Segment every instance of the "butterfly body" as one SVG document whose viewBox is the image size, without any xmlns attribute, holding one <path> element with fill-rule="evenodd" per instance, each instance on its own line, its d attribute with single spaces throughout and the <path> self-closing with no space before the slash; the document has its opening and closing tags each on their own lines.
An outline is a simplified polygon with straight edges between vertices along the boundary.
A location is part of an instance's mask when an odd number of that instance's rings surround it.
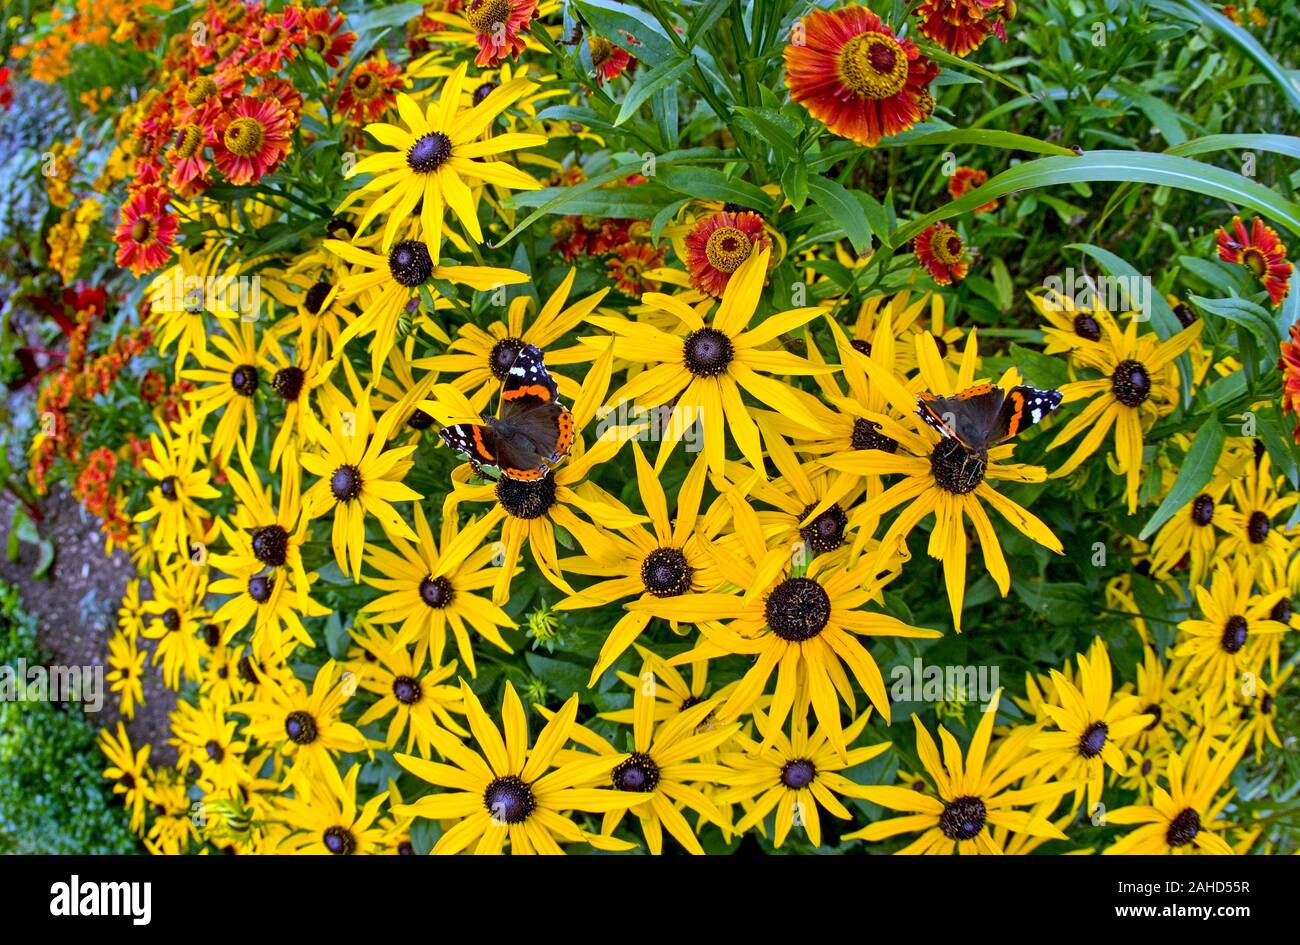
<svg viewBox="0 0 1300 945">
<path fill-rule="evenodd" d="M 1039 389 L 1022 385 L 1007 390 L 995 385 L 986 383 L 970 387 L 950 397 L 924 393 L 918 397 L 917 414 L 945 438 L 955 440 L 972 453 L 983 455 L 991 447 L 1010 439 L 1026 428 L 1035 424 L 1059 406 L 1062 396 L 1060 391 Z"/>
<path fill-rule="evenodd" d="M 567 455 L 573 443 L 575 432 L 572 413 L 558 401 L 558 387 L 544 365 L 543 354 L 536 346 L 526 345 L 518 353 L 505 379 L 497 417 L 483 416 L 484 424 L 457 424 L 440 430 L 440 436 L 450 447 L 465 454 L 476 468 L 494 464 L 506 478 L 528 481 L 540 480 Z"/>
</svg>

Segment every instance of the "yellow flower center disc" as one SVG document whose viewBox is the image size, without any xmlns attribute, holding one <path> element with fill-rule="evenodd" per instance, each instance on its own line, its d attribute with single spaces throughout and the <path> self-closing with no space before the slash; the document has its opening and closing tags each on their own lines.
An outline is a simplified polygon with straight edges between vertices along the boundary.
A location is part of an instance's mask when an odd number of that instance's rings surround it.
<svg viewBox="0 0 1300 945">
<path fill-rule="evenodd" d="M 250 117 L 241 117 L 231 122 L 224 133 L 224 142 L 227 149 L 241 157 L 250 157 L 259 152 L 265 136 L 263 127 L 257 119 Z"/>
<path fill-rule="evenodd" d="M 908 59 L 901 45 L 893 38 L 882 33 L 867 32 L 849 41 L 841 50 L 839 62 L 839 74 L 845 86 L 864 98 L 876 100 L 886 99 L 898 93 L 906 85 L 908 74 Z"/>
<path fill-rule="evenodd" d="M 964 248 L 961 238 L 952 228 L 945 226 L 940 226 L 931 237 L 931 248 L 934 255 L 938 260 L 946 265 L 954 265 L 961 261 Z"/>
<path fill-rule="evenodd" d="M 747 236 L 737 228 L 723 225 L 711 233 L 706 242 L 705 253 L 710 265 L 721 272 L 732 273 L 751 255 L 752 244 Z"/>
<path fill-rule="evenodd" d="M 466 12 L 466 16 L 471 26 L 479 34 L 489 34 L 504 27 L 508 23 L 511 12 L 511 5 L 509 0 L 472 0 Z"/>
</svg>

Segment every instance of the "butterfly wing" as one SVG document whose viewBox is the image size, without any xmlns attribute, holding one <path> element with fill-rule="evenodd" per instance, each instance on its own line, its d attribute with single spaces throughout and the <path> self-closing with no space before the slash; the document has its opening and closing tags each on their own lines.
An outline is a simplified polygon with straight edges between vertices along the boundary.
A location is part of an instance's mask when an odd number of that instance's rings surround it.
<svg viewBox="0 0 1300 945">
<path fill-rule="evenodd" d="M 468 456 L 471 461 L 477 464 L 496 464 L 500 445 L 495 431 L 491 427 L 475 424 L 458 424 L 446 427 L 439 431 L 440 438 L 451 448 Z"/>
<path fill-rule="evenodd" d="M 543 353 L 536 346 L 526 345 L 517 355 L 503 386 L 498 420 L 491 422 L 496 435 L 497 450 L 503 475 L 509 478 L 529 480 L 539 479 L 568 453 L 574 441 L 575 431 L 572 413 L 558 401 L 558 386 L 545 367 Z"/>
<path fill-rule="evenodd" d="M 1017 386 L 1009 391 L 1002 403 L 992 430 L 992 443 L 1000 443 L 1015 436 L 1020 432 L 1037 423 L 1059 406 L 1062 399 L 1062 393 L 1058 390 L 1044 390 L 1026 386 Z"/>
<path fill-rule="evenodd" d="M 992 384 L 980 384 L 966 389 L 951 397 L 922 393 L 918 399 L 918 415 L 929 425 L 946 438 L 954 439 L 967 449 L 976 452 L 986 450 L 1004 398 L 1002 389 Z"/>
</svg>

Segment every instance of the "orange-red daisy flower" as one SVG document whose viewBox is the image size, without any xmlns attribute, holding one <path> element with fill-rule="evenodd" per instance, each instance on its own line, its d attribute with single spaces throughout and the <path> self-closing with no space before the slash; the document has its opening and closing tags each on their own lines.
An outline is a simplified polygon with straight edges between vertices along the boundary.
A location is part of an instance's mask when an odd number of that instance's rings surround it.
<svg viewBox="0 0 1300 945">
<path fill-rule="evenodd" d="M 686 263 L 692 286 L 715 297 L 720 297 L 732 273 L 755 251 L 770 247 L 771 243 L 765 232 L 763 219 L 759 214 L 751 212 L 732 212 L 724 210 L 700 219 L 684 239 L 687 251 Z"/>
<path fill-rule="evenodd" d="M 401 68 L 390 62 L 382 50 L 355 67 L 338 95 L 338 106 L 353 124 L 364 124 L 376 122 L 388 108 L 395 104 L 395 93 L 404 86 Z"/>
<path fill-rule="evenodd" d="M 250 22 L 244 44 L 245 66 L 250 74 L 258 76 L 278 71 L 285 65 L 297 58 L 300 48 L 305 44 L 307 37 L 303 9 L 295 6 L 288 6 L 282 11 Z"/>
<path fill-rule="evenodd" d="M 1273 305 L 1279 306 L 1287 294 L 1293 266 L 1286 258 L 1287 252 L 1276 231 L 1255 216 L 1249 233 L 1240 217 L 1233 216 L 1230 233 L 1227 228 L 1221 227 L 1216 231 L 1219 258 L 1227 262 L 1242 265 L 1251 271 L 1263 284 Z"/>
<path fill-rule="evenodd" d="M 276 167 L 289 151 L 292 117 L 288 110 L 276 100 L 242 96 L 218 116 L 214 124 L 214 160 L 221 173 L 232 183 L 239 185 L 256 182 Z"/>
<path fill-rule="evenodd" d="M 915 11 L 919 20 L 919 32 L 955 56 L 964 56 L 978 48 L 994 30 L 1005 38 L 1002 22 L 1002 14 L 1005 0 L 924 0 Z"/>
<path fill-rule="evenodd" d="M 629 69 L 636 60 L 624 49 L 606 38 L 592 35 L 588 39 L 588 46 L 593 66 L 596 72 L 598 84 L 614 79 Z"/>
<path fill-rule="evenodd" d="M 794 100 L 802 104 L 834 133 L 869 146 L 875 146 L 881 138 L 896 135 L 928 117 L 934 103 L 927 89 L 940 70 L 908 39 L 899 39 L 871 10 L 857 5 L 834 11 L 814 10 L 795 25 L 790 43 L 785 49 L 786 83 Z"/>
<path fill-rule="evenodd" d="M 646 271 L 660 266 L 665 254 L 663 249 L 656 249 L 645 243 L 627 242 L 616 248 L 613 257 L 606 263 L 609 273 L 619 291 L 627 295 L 638 298 L 646 291 L 655 291 L 659 284 L 645 277 Z"/>
<path fill-rule="evenodd" d="M 330 69 L 338 68 L 355 43 L 356 34 L 352 32 L 340 32 L 344 19 L 342 14 L 335 13 L 324 7 L 315 7 L 306 11 L 303 24 L 306 32 L 305 46 L 319 54 Z"/>
<path fill-rule="evenodd" d="M 192 197 L 204 189 L 208 183 L 206 177 L 210 165 L 204 155 L 205 146 L 212 143 L 207 132 L 200 124 L 190 122 L 182 125 L 177 129 L 174 142 L 165 155 L 172 168 L 168 178 L 169 187 L 187 197 Z"/>
<path fill-rule="evenodd" d="M 120 219 L 115 235 L 117 245 L 116 264 L 120 267 L 129 268 L 135 276 L 157 269 L 166 261 L 179 226 L 177 216 L 168 210 L 169 194 L 165 187 L 146 185 L 136 190 L 122 207 Z"/>
<path fill-rule="evenodd" d="M 1281 342 L 1281 358 L 1279 364 L 1283 374 L 1282 404 L 1284 412 L 1300 415 L 1300 323 L 1292 325 L 1289 330 L 1290 340 Z M 1296 443 L 1300 445 L 1300 422 L 1292 432 Z"/>
<path fill-rule="evenodd" d="M 536 13 L 537 0 L 472 0 L 464 6 L 465 16 L 475 33 L 479 50 L 474 63 L 479 66 L 496 66 L 508 55 L 517 60 L 526 47 L 526 40 L 522 34 L 527 33 L 530 21 Z"/>
<path fill-rule="evenodd" d="M 963 241 L 955 229 L 945 223 L 937 223 L 926 228 L 913 239 L 913 249 L 919 261 L 938 285 L 949 285 L 964 278 L 968 272 L 969 266 Z"/>
<path fill-rule="evenodd" d="M 982 170 L 966 166 L 958 166 L 948 180 L 948 192 L 953 199 L 957 199 L 982 186 L 987 182 L 988 174 Z M 995 199 L 973 209 L 975 213 L 989 212 L 997 208 L 999 202 Z"/>
</svg>

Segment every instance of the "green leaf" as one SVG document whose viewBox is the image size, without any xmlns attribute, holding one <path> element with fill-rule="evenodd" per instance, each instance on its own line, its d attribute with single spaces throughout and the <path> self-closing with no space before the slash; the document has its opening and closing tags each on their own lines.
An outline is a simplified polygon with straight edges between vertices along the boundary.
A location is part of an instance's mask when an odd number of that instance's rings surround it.
<svg viewBox="0 0 1300 945">
<path fill-rule="evenodd" d="M 1270 134 L 1216 134 L 1191 139 L 1177 146 L 1167 149 L 1166 153 L 1186 157 L 1228 150 L 1245 152 L 1254 151 L 1262 151 L 1280 154 L 1300 159 L 1300 138 Z"/>
<path fill-rule="evenodd" d="M 900 227 L 891 237 L 890 245 L 899 245 L 911 239 L 931 224 L 968 212 L 988 201 L 1014 192 L 1090 181 L 1135 182 L 1174 187 L 1246 207 L 1273 220 L 1300 236 L 1300 206 L 1258 183 L 1242 176 L 1192 159 L 1157 153 L 1101 150 L 1074 157 L 1048 156 L 1014 166 L 990 179 L 981 188 Z"/>
<path fill-rule="evenodd" d="M 1005 261 L 1000 256 L 993 259 L 990 267 L 993 283 L 996 289 L 996 297 L 999 310 L 1004 314 L 1010 311 L 1014 302 L 1014 286 Z"/>
<path fill-rule="evenodd" d="M 1273 462 L 1273 471 L 1277 474 L 1284 475 L 1291 483 L 1293 488 L 1300 485 L 1293 437 L 1290 430 L 1285 426 L 1277 404 L 1267 404 L 1256 414 L 1256 432 Z"/>
<path fill-rule="evenodd" d="M 1224 428 L 1215 416 L 1210 416 L 1199 428 L 1171 489 L 1139 534 L 1139 540 L 1145 540 L 1178 511 L 1194 499 L 1212 478 L 1226 439 Z"/>
<path fill-rule="evenodd" d="M 55 558 L 55 549 L 53 543 L 48 539 L 42 539 L 37 543 L 38 551 L 38 558 L 32 574 L 34 578 L 42 578 L 49 570 Z"/>
<path fill-rule="evenodd" d="M 1064 361 L 1033 349 L 1023 347 L 1013 343 L 1010 347 L 1010 359 L 1029 383 L 1047 389 L 1059 388 L 1069 380 L 1067 365 Z"/>
<path fill-rule="evenodd" d="M 628 90 L 613 124 L 618 127 L 628 120 L 650 96 L 660 89 L 680 79 L 692 66 L 692 59 L 681 60 L 670 66 L 654 68 L 642 71 Z"/>
<path fill-rule="evenodd" d="M 796 138 L 801 129 L 800 123 L 786 115 L 778 109 L 767 107 L 748 107 L 738 106 L 734 110 L 751 124 L 760 136 L 781 155 L 789 159 L 794 159 L 798 154 Z"/>
<path fill-rule="evenodd" d="M 872 234 L 865 210 L 854 194 L 835 181 L 819 176 L 808 179 L 809 194 L 812 202 L 824 211 L 838 227 L 842 229 L 857 253 L 865 253 L 870 249 Z"/>
<path fill-rule="evenodd" d="M 572 5 L 577 8 L 595 29 L 596 33 L 629 51 L 648 66 L 655 67 L 678 57 L 677 48 L 654 16 L 632 5 L 614 0 L 572 0 Z M 637 44 L 629 42 L 626 33 L 636 37 Z"/>
<path fill-rule="evenodd" d="M 1225 36 L 1249 56 L 1278 87 L 1286 101 L 1294 111 L 1300 112 L 1300 89 L 1282 67 L 1264 48 L 1252 34 L 1200 0 L 1175 0 L 1182 6 L 1195 13 L 1207 27 Z"/>
<path fill-rule="evenodd" d="M 659 166 L 654 175 L 654 181 L 674 191 L 697 198 L 712 199 L 739 204 L 765 213 L 771 210 L 772 200 L 763 190 L 745 181 L 732 179 L 719 171 L 696 166 Z"/>
<path fill-rule="evenodd" d="M 880 141 L 879 148 L 921 145 L 972 145 L 1066 157 L 1077 157 L 1077 153 L 1058 144 L 1011 132 L 979 129 L 955 129 L 930 132 L 914 136 L 900 135 Z"/>
<path fill-rule="evenodd" d="M 680 209 L 690 202 L 690 198 L 683 198 L 663 207 L 654 217 L 651 226 L 651 240 L 657 243 L 664 228 L 675 216 Z"/>
<path fill-rule="evenodd" d="M 1210 299 L 1195 295 L 1190 295 L 1189 300 L 1200 309 L 1225 319 L 1250 332 L 1259 342 L 1265 350 L 1275 352 L 1281 339 L 1271 315 L 1258 304 L 1240 298 Z"/>
<path fill-rule="evenodd" d="M 790 202 L 796 212 L 802 210 L 809 196 L 808 170 L 806 165 L 802 160 L 796 159 L 787 165 L 781 180 L 783 193 Z"/>
</svg>

